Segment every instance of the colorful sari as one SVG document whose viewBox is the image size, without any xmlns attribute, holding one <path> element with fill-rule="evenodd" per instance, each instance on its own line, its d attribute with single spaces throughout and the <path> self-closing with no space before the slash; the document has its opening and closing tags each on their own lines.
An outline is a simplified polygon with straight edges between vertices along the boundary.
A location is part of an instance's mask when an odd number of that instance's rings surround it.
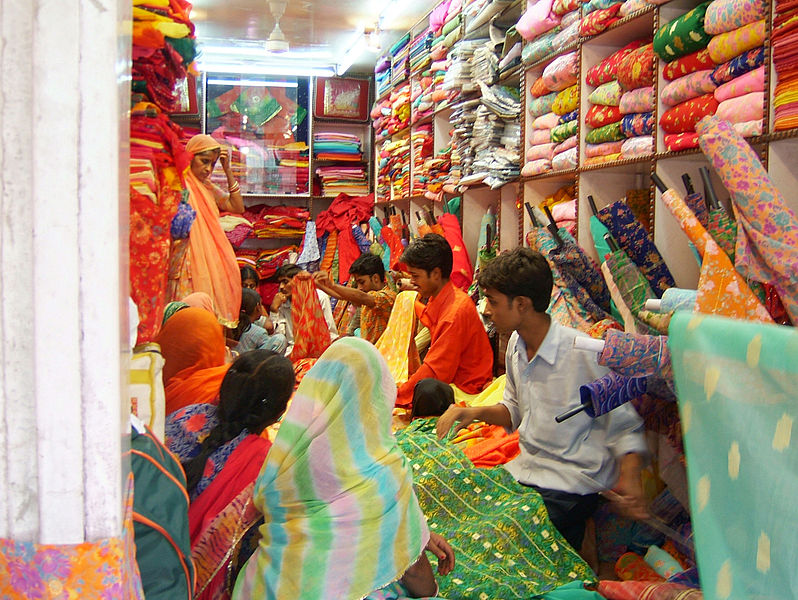
<svg viewBox="0 0 798 600">
<path fill-rule="evenodd" d="M 410 469 L 391 431 L 391 413 L 396 397 L 396 386 L 383 359 L 370 343 L 354 337 L 336 341 L 305 376 L 282 422 L 273 445 L 254 487 L 255 505 L 262 509 L 265 521 L 259 547 L 237 579 L 233 598 L 240 600 L 252 598 L 359 599 L 399 578 L 419 558 L 430 536 L 415 494 Z"/>
<path fill-rule="evenodd" d="M 191 404 L 206 403 L 216 404 L 221 382 L 229 367 L 225 362 L 225 342 L 222 329 L 213 314 L 201 308 L 188 307 L 178 311 L 164 325 L 155 340 L 160 346 L 165 362 L 163 372 L 163 382 L 165 387 L 166 415 Z"/>
</svg>

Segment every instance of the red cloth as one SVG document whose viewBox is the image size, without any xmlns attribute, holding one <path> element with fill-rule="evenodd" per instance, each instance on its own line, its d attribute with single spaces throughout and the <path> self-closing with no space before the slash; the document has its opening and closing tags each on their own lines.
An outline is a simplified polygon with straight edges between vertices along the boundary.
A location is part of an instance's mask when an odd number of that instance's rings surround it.
<svg viewBox="0 0 798 600">
<path fill-rule="evenodd" d="M 475 394 L 480 392 L 492 381 L 493 352 L 482 322 L 471 298 L 449 281 L 426 305 L 416 302 L 416 314 L 423 324 L 430 329 L 431 343 L 422 365 L 398 390 L 397 405 L 411 406 L 415 384 L 422 379 L 434 378 L 445 383 L 452 383 L 467 394 Z"/>
<path fill-rule="evenodd" d="M 471 261 L 465 244 L 463 240 L 459 222 L 456 216 L 450 213 L 445 213 L 438 218 L 438 223 L 443 230 L 443 235 L 452 249 L 453 255 L 453 266 L 450 278 L 451 282 L 458 288 L 466 292 L 473 280 L 473 270 Z"/>
</svg>

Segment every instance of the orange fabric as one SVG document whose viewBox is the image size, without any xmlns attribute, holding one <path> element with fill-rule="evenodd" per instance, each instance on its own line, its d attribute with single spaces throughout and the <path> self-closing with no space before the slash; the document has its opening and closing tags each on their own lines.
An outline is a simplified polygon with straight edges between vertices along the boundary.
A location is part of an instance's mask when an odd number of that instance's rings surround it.
<svg viewBox="0 0 798 600">
<path fill-rule="evenodd" d="M 412 405 L 413 388 L 418 381 L 427 378 L 434 378 L 445 383 L 452 383 L 467 394 L 478 394 L 492 381 L 493 351 L 474 303 L 469 296 L 457 288 L 449 281 L 443 287 L 440 292 L 425 305 L 416 301 L 416 313 L 421 322 L 429 328 L 431 336 L 430 347 L 420 368 L 399 388 L 397 406 Z"/>
<path fill-rule="evenodd" d="M 695 311 L 746 320 L 755 320 L 772 323 L 772 317 L 751 290 L 747 283 L 736 270 L 728 256 L 717 244 L 675 190 L 668 190 L 662 196 L 663 201 L 679 222 L 682 228 L 695 246 L 699 254 L 703 257 L 698 287 L 698 294 Z"/>
<path fill-rule="evenodd" d="M 189 307 L 176 312 L 164 325 L 155 340 L 160 346 L 164 358 L 163 381 L 165 387 L 166 415 L 193 403 L 217 403 L 219 389 L 221 382 L 229 367 L 225 362 L 225 342 L 222 330 L 214 315 L 204 309 Z"/>
<path fill-rule="evenodd" d="M 294 326 L 294 346 L 291 352 L 291 360 L 295 361 L 306 358 L 318 358 L 331 343 L 329 328 L 325 320 L 319 300 L 315 284 L 312 278 L 301 277 L 297 276 L 292 279 L 291 303 L 291 314 Z"/>
<path fill-rule="evenodd" d="M 520 454 L 518 431 L 508 435 L 501 426 L 483 426 L 479 441 L 469 444 L 464 450 L 465 455 L 479 468 L 491 467 L 505 464 Z"/>
<path fill-rule="evenodd" d="M 218 312 L 219 321 L 226 326 L 232 328 L 237 324 L 241 300 L 241 288 L 240 275 L 233 249 L 219 223 L 219 210 L 211 188 L 199 180 L 189 168 L 184 175 L 189 193 L 189 203 L 196 212 L 196 218 L 190 229 L 187 265 L 187 274 L 181 274 L 181 278 L 186 275 L 190 278 L 191 289 L 196 292 L 205 292 L 211 297 Z"/>
</svg>

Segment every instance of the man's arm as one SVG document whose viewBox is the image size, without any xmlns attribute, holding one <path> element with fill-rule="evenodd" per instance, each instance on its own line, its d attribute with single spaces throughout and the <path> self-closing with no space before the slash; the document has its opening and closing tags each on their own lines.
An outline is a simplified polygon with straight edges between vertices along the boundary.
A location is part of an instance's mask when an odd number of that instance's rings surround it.
<svg viewBox="0 0 798 600">
<path fill-rule="evenodd" d="M 328 272 L 320 271 L 314 274 L 314 279 L 317 287 L 329 295 L 341 300 L 347 301 L 359 306 L 365 306 L 372 308 L 376 305 L 376 301 L 371 294 L 362 291 L 348 286 L 343 286 L 334 282 L 329 276 Z"/>
</svg>

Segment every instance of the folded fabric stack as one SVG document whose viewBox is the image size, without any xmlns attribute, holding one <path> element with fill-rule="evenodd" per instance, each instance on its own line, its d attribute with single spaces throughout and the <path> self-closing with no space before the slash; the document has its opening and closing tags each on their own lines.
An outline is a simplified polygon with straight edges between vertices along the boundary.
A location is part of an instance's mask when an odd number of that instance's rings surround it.
<svg viewBox="0 0 798 600">
<path fill-rule="evenodd" d="M 375 65 L 375 80 L 376 96 L 379 98 L 386 94 L 391 87 L 391 75 L 392 71 L 391 66 L 391 57 L 387 55 L 380 58 Z"/>
<path fill-rule="evenodd" d="M 433 113 L 435 109 L 435 103 L 432 98 L 432 93 L 433 79 L 429 71 L 426 71 L 419 76 L 414 77 L 411 81 L 411 123 L 415 123 Z"/>
<path fill-rule="evenodd" d="M 413 167 L 413 176 L 411 184 L 411 195 L 415 196 L 423 194 L 426 190 L 426 185 L 429 179 L 428 167 L 426 163 L 427 159 L 432 158 L 434 142 L 431 124 L 425 124 L 414 129 L 411 136 L 411 143 Z"/>
<path fill-rule="evenodd" d="M 671 152 L 698 147 L 698 137 L 694 130 L 696 125 L 704 116 L 716 114 L 718 104 L 713 93 L 717 83 L 713 79 L 711 69 L 712 61 L 708 47 L 713 36 L 704 29 L 705 15 L 711 2 L 704 2 L 688 12 L 661 27 L 654 36 L 653 45 L 654 52 L 665 62 L 663 77 L 671 82 L 662 90 L 663 103 L 668 108 L 659 117 L 659 126 L 663 130 L 665 148 Z"/>
<path fill-rule="evenodd" d="M 187 70 L 196 56 L 196 41 L 194 37 L 194 26 L 188 17 L 192 6 L 185 0 L 176 0 L 166 3 L 156 0 L 133 0 L 132 63 L 132 91 L 143 95 L 167 113 L 178 111 L 180 95 L 176 84 L 187 76 Z"/>
<path fill-rule="evenodd" d="M 771 36 L 771 50 L 776 79 L 776 87 L 773 101 L 774 107 L 774 115 L 773 130 L 782 130 L 798 127 L 798 33 L 794 25 L 798 20 L 798 6 L 788 0 L 775 0 L 773 25 Z"/>
<path fill-rule="evenodd" d="M 434 38 L 434 32 L 428 29 L 416 37 L 410 44 L 409 55 L 409 66 L 411 74 L 416 74 L 425 70 L 429 65 L 431 61 L 430 52 L 432 42 Z"/>
<path fill-rule="evenodd" d="M 579 27 L 579 35 L 582 37 L 587 37 L 599 34 L 621 18 L 620 11 L 623 3 L 619 0 L 589 0 L 582 5 L 582 16 Z"/>
<path fill-rule="evenodd" d="M 380 149 L 377 182 L 377 192 L 380 202 L 394 198 L 404 198 L 409 196 L 410 186 L 409 176 L 410 170 L 410 138 L 406 134 L 396 139 L 385 140 Z"/>
<path fill-rule="evenodd" d="M 355 196 L 367 195 L 369 191 L 367 172 L 363 166 L 325 166 L 316 169 L 316 175 L 320 178 L 322 185 L 322 193 L 324 196 L 335 197 L 340 193 L 344 193 Z"/>
<path fill-rule="evenodd" d="M 392 86 L 395 87 L 406 81 L 409 76 L 409 55 L 410 33 L 408 33 L 398 40 L 391 48 L 389 52 L 392 58 L 391 81 Z"/>
<path fill-rule="evenodd" d="M 275 237 L 302 237 L 309 217 L 309 211 L 305 208 L 293 206 L 271 206 L 263 204 L 247 207 L 243 215 L 252 225 L 255 237 L 264 239 Z"/>
<path fill-rule="evenodd" d="M 767 13 L 765 4 L 759 0 L 714 0 L 707 8 L 704 25 L 706 32 L 714 36 L 708 46 L 708 52 L 714 63 L 718 65 L 711 76 L 717 87 L 714 91 L 715 100 L 719 103 L 716 116 L 729 121 L 740 134 L 746 137 L 761 135 L 763 131 L 765 95 L 765 69 L 764 65 L 739 73 L 741 69 L 726 67 L 727 63 L 734 61 L 743 53 L 764 51 L 763 45 L 766 37 L 765 17 Z"/>
<path fill-rule="evenodd" d="M 331 160 L 357 162 L 362 160 L 361 138 L 356 135 L 337 132 L 320 132 L 314 134 L 313 139 L 314 140 L 313 147 L 314 156 L 319 160 Z"/>
</svg>

